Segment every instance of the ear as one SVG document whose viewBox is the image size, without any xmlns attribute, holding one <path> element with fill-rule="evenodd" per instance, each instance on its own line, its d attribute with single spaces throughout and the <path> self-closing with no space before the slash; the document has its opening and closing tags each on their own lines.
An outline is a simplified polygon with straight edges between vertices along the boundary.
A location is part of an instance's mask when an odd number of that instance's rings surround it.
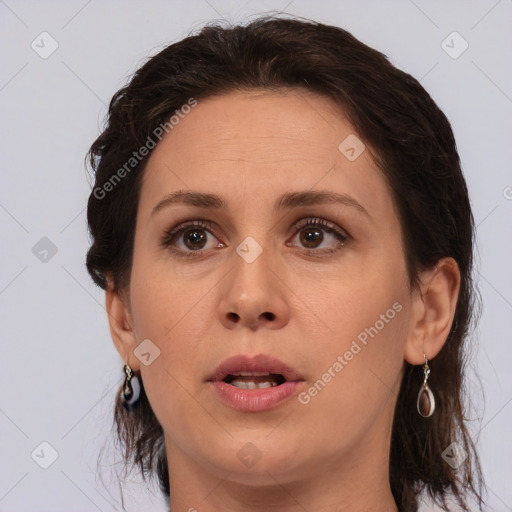
<svg viewBox="0 0 512 512">
<path fill-rule="evenodd" d="M 419 365 L 425 363 L 424 354 L 430 361 L 439 353 L 447 339 L 450 331 L 455 313 L 460 286 L 460 271 L 455 259 L 448 257 L 440 260 L 433 269 L 423 272 L 420 276 L 421 283 L 419 289 L 413 292 L 413 305 L 409 335 L 405 348 L 404 357 L 406 361 L 413 365 Z"/>
<path fill-rule="evenodd" d="M 106 293 L 106 307 L 111 335 L 113 341 L 122 359 L 131 366 L 134 371 L 139 371 L 140 367 L 140 361 L 134 355 L 134 350 L 137 345 L 132 322 L 129 300 L 123 292 L 117 291 L 109 277 Z"/>
</svg>

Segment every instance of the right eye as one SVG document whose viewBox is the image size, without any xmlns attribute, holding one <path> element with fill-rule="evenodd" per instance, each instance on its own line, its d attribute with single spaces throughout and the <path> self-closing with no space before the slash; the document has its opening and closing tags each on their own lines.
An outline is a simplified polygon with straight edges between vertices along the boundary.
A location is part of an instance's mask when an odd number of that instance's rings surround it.
<svg viewBox="0 0 512 512">
<path fill-rule="evenodd" d="M 198 220 L 200 221 L 190 221 L 179 225 L 167 231 L 162 238 L 161 245 L 168 248 L 174 253 L 180 256 L 188 257 L 193 256 L 197 256 L 209 249 L 217 247 L 225 247 L 225 245 L 216 238 L 212 233 L 214 229 L 212 224 L 206 221 Z M 219 242 L 215 245 L 213 240 L 210 242 L 210 237 Z"/>
</svg>

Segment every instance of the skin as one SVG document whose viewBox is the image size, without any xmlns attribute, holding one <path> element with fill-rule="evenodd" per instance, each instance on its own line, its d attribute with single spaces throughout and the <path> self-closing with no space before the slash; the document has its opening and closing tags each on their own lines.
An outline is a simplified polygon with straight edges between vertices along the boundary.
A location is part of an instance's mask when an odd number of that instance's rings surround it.
<svg viewBox="0 0 512 512">
<path fill-rule="evenodd" d="M 410 291 L 407 278 L 400 225 L 389 188 L 367 149 L 354 161 L 349 161 L 337 146 L 355 130 L 331 100 L 299 89 L 278 92 L 250 91 L 231 93 L 202 101 L 157 145 L 146 166 L 138 209 L 130 289 L 115 292 L 111 282 L 106 299 L 112 336 L 120 355 L 142 378 L 151 405 L 163 428 L 169 465 L 172 511 L 226 512 L 301 511 L 397 511 L 390 489 L 388 468 L 391 425 L 405 360 L 417 366 L 435 357 L 446 341 L 453 319 L 461 279 L 456 262 L 449 257 L 439 261 L 436 267 L 421 274 L 421 287 Z M 360 333 L 374 324 L 397 302 L 403 308 L 305 405 L 294 396 L 269 411 L 254 413 L 240 412 L 220 403 L 206 379 L 221 362 L 234 354 L 270 354 L 296 369 L 304 378 L 300 391 L 307 391 L 349 348 Z M 348 194 L 367 210 L 369 217 L 350 205 L 314 204 L 274 213 L 273 202 L 287 192 L 312 190 Z M 165 232 L 185 221 L 200 219 L 210 221 L 215 229 L 199 231 L 207 236 L 206 246 L 194 251 L 196 240 L 179 234 L 172 242 L 177 251 L 194 253 L 189 259 L 160 244 Z M 174 203 L 151 213 L 165 195 L 181 190 L 219 194 L 228 205 L 223 211 Z M 343 246 L 325 229 L 308 247 L 305 236 L 319 226 L 294 227 L 303 218 L 322 218 L 350 235 Z M 160 349 L 160 355 L 148 366 L 142 365 L 133 351 L 146 338 Z M 264 250 L 254 262 L 248 264 L 235 250 L 250 235 Z M 251 468 L 242 464 L 236 453 L 249 442 L 256 446 L 262 456 Z"/>
</svg>

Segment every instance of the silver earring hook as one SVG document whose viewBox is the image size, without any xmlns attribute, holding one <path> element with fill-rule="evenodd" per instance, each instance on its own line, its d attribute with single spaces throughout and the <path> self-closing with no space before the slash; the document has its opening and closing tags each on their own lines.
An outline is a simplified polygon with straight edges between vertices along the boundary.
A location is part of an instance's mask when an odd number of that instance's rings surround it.
<svg viewBox="0 0 512 512">
<path fill-rule="evenodd" d="M 428 378 L 430 374 L 430 369 L 428 364 L 428 360 L 426 354 L 424 354 L 424 356 L 425 362 L 423 366 L 424 378 L 423 383 L 426 384 L 428 380 Z"/>
</svg>

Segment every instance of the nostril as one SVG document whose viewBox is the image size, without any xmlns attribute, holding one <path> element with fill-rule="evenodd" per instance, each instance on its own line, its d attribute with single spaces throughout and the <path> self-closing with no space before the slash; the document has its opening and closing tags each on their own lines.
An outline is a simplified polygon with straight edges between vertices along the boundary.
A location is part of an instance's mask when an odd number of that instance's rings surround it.
<svg viewBox="0 0 512 512">
<path fill-rule="evenodd" d="M 266 312 L 262 314 L 266 320 L 273 321 L 275 318 L 275 314 L 274 314 L 270 312 Z"/>
<path fill-rule="evenodd" d="M 235 322 L 236 322 L 241 318 L 235 313 L 231 312 L 227 314 L 228 318 L 228 319 L 233 320 Z"/>
</svg>

